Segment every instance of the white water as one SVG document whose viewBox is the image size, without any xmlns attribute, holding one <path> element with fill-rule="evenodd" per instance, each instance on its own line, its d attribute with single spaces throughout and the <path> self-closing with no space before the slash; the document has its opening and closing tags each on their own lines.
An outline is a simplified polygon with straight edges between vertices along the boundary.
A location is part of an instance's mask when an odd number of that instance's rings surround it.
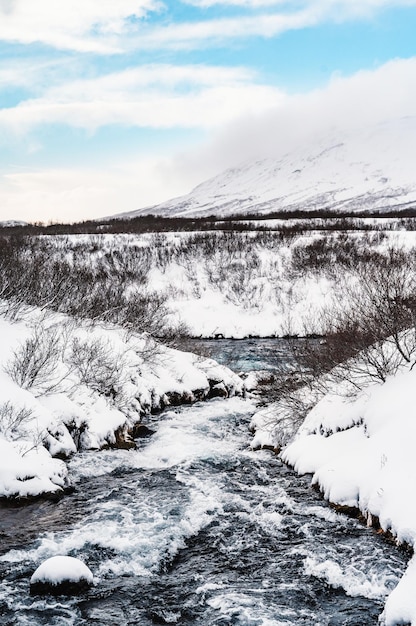
<svg viewBox="0 0 416 626">
<path fill-rule="evenodd" d="M 376 624 L 385 598 L 397 582 L 405 566 L 405 556 L 357 522 L 335 513 L 308 487 L 308 480 L 297 478 L 268 452 L 250 452 L 248 426 L 255 405 L 249 401 L 236 399 L 218 400 L 169 411 L 152 419 L 151 427 L 157 431 L 150 439 L 142 440 L 139 451 L 106 451 L 79 455 L 72 460 L 70 469 L 78 487 L 76 493 L 55 504 L 34 505 L 28 510 L 8 510 L 4 521 L 27 523 L 28 541 L 16 547 L 4 546 L 0 559 L 0 609 L 4 625 L 47 626 L 173 623 L 203 625 L 279 626 L 283 624 L 338 625 Z M 43 559 L 59 554 L 79 557 L 93 570 L 96 586 L 80 599 L 30 598 L 28 587 L 29 577 Z"/>
</svg>

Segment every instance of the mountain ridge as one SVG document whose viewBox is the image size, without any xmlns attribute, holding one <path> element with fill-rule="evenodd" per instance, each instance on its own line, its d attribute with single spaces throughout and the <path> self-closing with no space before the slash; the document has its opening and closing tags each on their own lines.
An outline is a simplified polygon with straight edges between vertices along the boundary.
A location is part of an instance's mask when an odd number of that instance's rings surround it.
<svg viewBox="0 0 416 626">
<path fill-rule="evenodd" d="M 270 157 L 248 161 L 231 168 L 197 185 L 190 193 L 156 205 L 121 214 L 115 217 L 133 217 L 150 214 L 169 217 L 202 217 L 210 215 L 221 217 L 232 215 L 256 214 L 265 215 L 274 211 L 310 211 L 323 210 L 360 212 L 364 210 L 375 211 L 402 210 L 416 204 L 416 117 L 407 117 L 394 120 L 368 128 L 341 134 L 333 132 L 315 141 L 310 141 L 278 158 Z"/>
</svg>

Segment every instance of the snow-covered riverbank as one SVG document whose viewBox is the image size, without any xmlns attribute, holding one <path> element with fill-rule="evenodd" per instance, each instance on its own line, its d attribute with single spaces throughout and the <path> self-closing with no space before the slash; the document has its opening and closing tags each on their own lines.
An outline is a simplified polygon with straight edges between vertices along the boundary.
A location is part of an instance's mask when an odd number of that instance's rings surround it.
<svg viewBox="0 0 416 626">
<path fill-rule="evenodd" d="M 227 368 L 209 359 L 163 346 L 144 336 L 126 332 L 119 328 L 79 323 L 62 316 L 42 314 L 39 310 L 31 310 L 13 322 L 4 317 L 0 317 L 0 339 L 2 347 L 0 358 L 0 498 L 33 497 L 49 493 L 58 493 L 70 485 L 65 460 L 79 450 L 134 446 L 133 437 L 140 434 L 138 428 L 144 415 L 160 410 L 166 406 L 192 402 L 204 398 L 240 395 L 244 392 L 244 382 Z"/>
<path fill-rule="evenodd" d="M 309 413 L 292 442 L 281 451 L 282 460 L 295 468 L 299 474 L 312 474 L 312 484 L 317 486 L 328 501 L 347 509 L 357 509 L 370 525 L 390 534 L 400 543 L 405 543 L 414 549 L 416 542 L 416 502 L 414 496 L 416 488 L 416 457 L 414 451 L 416 436 L 416 370 L 401 371 L 382 384 L 371 384 L 353 396 L 325 395 Z M 388 626 L 394 626 L 398 624 L 416 624 L 416 602 L 414 592 L 416 581 L 416 557 L 412 558 L 406 573 L 387 600 L 381 622 Z M 270 409 L 254 418 L 253 425 L 257 430 L 254 440 L 255 445 L 277 445 L 276 417 Z"/>
</svg>

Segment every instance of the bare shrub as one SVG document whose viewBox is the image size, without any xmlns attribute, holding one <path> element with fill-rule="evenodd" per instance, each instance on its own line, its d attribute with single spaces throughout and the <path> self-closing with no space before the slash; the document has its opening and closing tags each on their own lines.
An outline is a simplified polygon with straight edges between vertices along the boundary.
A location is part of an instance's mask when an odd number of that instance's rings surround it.
<svg viewBox="0 0 416 626">
<path fill-rule="evenodd" d="M 140 357 L 143 362 L 150 366 L 156 365 L 160 363 L 163 356 L 165 356 L 165 351 L 161 344 L 154 339 L 151 335 L 146 334 L 138 335 L 127 330 L 125 336 L 125 340 L 128 350 L 132 350 L 136 355 Z M 175 335 L 175 339 L 180 340 L 180 336 Z M 170 343 L 168 339 L 164 344 Z"/>
<path fill-rule="evenodd" d="M 33 420 L 33 414 L 32 410 L 25 407 L 19 409 L 9 401 L 0 404 L 0 433 L 7 439 L 15 440 L 22 436 L 22 428 L 31 421 Z"/>
<path fill-rule="evenodd" d="M 67 361 L 70 365 L 72 369 L 78 376 L 81 383 L 98 392 L 110 398 L 115 398 L 121 385 L 124 365 L 124 360 L 122 356 L 115 354 L 110 343 L 100 339 L 79 340 L 81 339 L 74 337 L 67 356 Z"/>
<path fill-rule="evenodd" d="M 168 310 L 166 306 L 166 299 L 164 295 L 135 290 L 126 298 L 123 309 L 120 313 L 118 323 L 124 327 L 139 332 L 145 332 L 156 337 L 162 337 L 169 333 L 169 326 L 167 321 L 168 315 Z"/>
<path fill-rule="evenodd" d="M 93 242 L 77 242 L 73 244 L 67 241 L 43 239 L 36 237 L 2 237 L 0 241 L 0 297 L 4 303 L 1 308 L 8 317 L 14 319 L 19 316 L 23 308 L 36 307 L 58 311 L 79 318 L 113 323 L 132 328 L 139 332 L 147 332 L 163 337 L 165 324 L 168 314 L 164 295 L 155 294 L 146 289 L 147 278 L 152 258 L 151 250 L 138 246 L 132 246 L 122 240 L 120 249 L 105 250 L 103 242 L 97 236 Z"/>
<path fill-rule="evenodd" d="M 321 322 L 324 336 L 289 342 L 293 357 L 297 363 L 296 374 L 284 370 L 275 373 L 275 379 L 268 394 L 269 399 L 273 401 L 274 424 L 273 429 L 276 441 L 283 446 L 299 426 L 310 409 L 327 393 L 353 395 L 370 384 L 383 382 L 402 368 L 411 369 L 416 364 L 416 277 L 412 256 L 402 250 L 390 250 L 383 255 L 379 254 L 362 262 L 345 274 L 334 301 L 322 314 Z"/>
<path fill-rule="evenodd" d="M 300 239 L 292 248 L 287 270 L 289 275 L 293 278 L 307 274 L 326 274 L 333 277 L 335 270 L 352 270 L 363 263 L 371 263 L 381 261 L 384 255 L 376 249 L 387 235 L 381 232 L 370 233 L 366 232 L 360 235 L 352 235 L 346 232 L 330 233 L 321 234 L 310 241 L 309 239 Z"/>
<path fill-rule="evenodd" d="M 55 387 L 58 382 L 56 376 L 58 363 L 60 358 L 61 350 L 60 333 L 56 327 L 46 328 L 39 324 L 34 329 L 31 336 L 22 344 L 15 351 L 10 361 L 6 364 L 5 369 L 6 372 L 21 388 L 35 390 L 40 393 L 44 393 Z"/>
<path fill-rule="evenodd" d="M 359 389 L 373 381 L 385 381 L 388 376 L 396 373 L 401 366 L 413 367 L 416 361 L 416 277 L 412 259 L 402 250 L 389 250 L 386 255 L 370 262 L 363 263 L 349 273 L 334 305 L 323 313 L 324 340 L 318 342 L 312 341 L 305 345 L 302 356 L 303 368 L 310 373 L 314 379 L 324 385 L 344 380 L 350 383 L 353 388 Z"/>
</svg>

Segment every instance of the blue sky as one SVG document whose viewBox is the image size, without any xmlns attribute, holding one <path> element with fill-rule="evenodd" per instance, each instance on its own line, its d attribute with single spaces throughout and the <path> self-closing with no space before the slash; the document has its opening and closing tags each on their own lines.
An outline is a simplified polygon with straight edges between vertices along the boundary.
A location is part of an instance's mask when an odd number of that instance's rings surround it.
<svg viewBox="0 0 416 626">
<path fill-rule="evenodd" d="M 244 159 L 281 152 L 317 133 L 360 126 L 397 116 L 416 114 L 416 0 L 186 0 L 174 2 L 153 0 L 0 0 L 0 219 L 51 220 L 73 221 L 133 210 L 186 192 L 204 179 Z"/>
</svg>

